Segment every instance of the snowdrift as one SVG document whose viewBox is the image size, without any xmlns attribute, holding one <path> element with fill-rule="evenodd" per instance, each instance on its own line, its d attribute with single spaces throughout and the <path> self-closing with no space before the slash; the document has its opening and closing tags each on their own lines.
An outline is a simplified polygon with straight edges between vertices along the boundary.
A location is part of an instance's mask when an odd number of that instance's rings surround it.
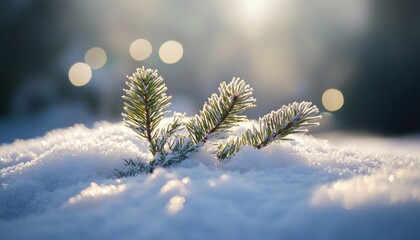
<svg viewBox="0 0 420 240">
<path fill-rule="evenodd" d="M 295 135 L 292 141 L 277 142 L 260 151 L 247 146 L 227 162 L 221 163 L 210 153 L 211 146 L 207 146 L 176 167 L 165 169 L 158 169 L 152 174 L 119 179 L 115 169 L 123 169 L 123 159 L 136 158 L 149 159 L 146 142 L 137 139 L 133 132 L 120 123 L 116 124 L 102 122 L 89 129 L 82 125 L 76 125 L 70 128 L 53 130 L 42 137 L 28 140 L 17 140 L 13 143 L 0 145 L 0 239 L 420 239 L 420 156 L 418 152 L 420 140 L 412 140 L 403 151 L 398 151 L 399 142 L 384 141 L 371 148 L 365 142 L 361 148 L 350 146 L 337 146 L 325 140 L 303 135 Z"/>
</svg>

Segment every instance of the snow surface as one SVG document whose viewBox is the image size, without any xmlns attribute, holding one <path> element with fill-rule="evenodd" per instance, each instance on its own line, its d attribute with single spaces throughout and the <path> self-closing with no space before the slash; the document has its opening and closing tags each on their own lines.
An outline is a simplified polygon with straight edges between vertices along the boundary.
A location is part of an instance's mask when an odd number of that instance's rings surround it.
<svg viewBox="0 0 420 240">
<path fill-rule="evenodd" d="M 363 147 L 344 145 L 337 146 L 327 140 L 301 135 L 294 136 L 294 141 L 277 142 L 264 149 L 245 148 L 230 160 L 221 163 L 211 154 L 209 145 L 178 166 L 168 169 L 157 169 L 153 174 L 117 179 L 116 168 L 123 168 L 123 159 L 136 158 L 148 159 L 147 143 L 137 139 L 133 132 L 120 123 L 116 124 L 100 122 L 91 129 L 79 124 L 66 129 L 53 130 L 42 137 L 28 140 L 18 140 L 11 144 L 0 145 L 0 239 L 420 239 L 420 140 L 416 138 L 404 142 L 404 151 L 399 151 L 399 140 L 362 142 Z"/>
</svg>

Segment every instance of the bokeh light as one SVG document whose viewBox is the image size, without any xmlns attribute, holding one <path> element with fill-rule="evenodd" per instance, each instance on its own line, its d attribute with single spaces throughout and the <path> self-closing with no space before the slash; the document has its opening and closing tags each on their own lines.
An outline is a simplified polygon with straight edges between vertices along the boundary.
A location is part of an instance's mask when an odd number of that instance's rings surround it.
<svg viewBox="0 0 420 240">
<path fill-rule="evenodd" d="M 333 116 L 338 130 L 342 128 L 365 130 L 383 134 L 402 134 L 420 132 L 420 111 L 416 110 L 420 99 L 415 92 L 420 88 L 417 47 L 420 35 L 413 32 L 420 22 L 412 19 L 420 17 L 411 5 L 413 1 L 374 1 L 366 0 L 344 1 L 322 0 L 317 1 L 295 0 L 172 1 L 168 0 L 144 1 L 127 0 L 123 2 L 94 0 L 90 1 L 69 1 L 64 8 L 51 1 L 23 1 L 27 4 L 7 4 L 1 8 L 8 13 L 4 17 L 4 28 L 11 33 L 2 35 L 4 80 L 0 84 L 0 120 L 18 118 L 31 114 L 43 114 L 49 109 L 61 108 L 60 104 L 65 103 L 87 115 L 92 115 L 99 120 L 112 120 L 121 114 L 121 89 L 125 87 L 123 79 L 138 67 L 158 68 L 167 81 L 173 96 L 171 109 L 193 115 L 198 111 L 208 95 L 217 90 L 219 83 L 235 77 L 244 78 L 254 89 L 254 97 L 258 99 L 258 107 L 247 112 L 250 119 L 257 119 L 273 109 L 277 104 L 308 99 L 317 103 L 319 108 Z M 82 90 L 69 84 L 69 68 L 78 61 L 88 64 L 92 72 L 91 81 Z M 327 103 L 323 107 L 322 94 L 329 88 L 339 89 L 345 97 L 345 103 L 337 112 Z M 391 116 L 383 105 L 400 109 L 404 119 L 398 119 L 398 114 Z M 84 121 L 80 116 L 74 115 L 74 123 Z M 8 142 L 19 136 L 12 133 Z M 80 81 L 71 80 L 77 85 L 81 85 Z M 47 28 L 49 37 L 43 36 Z M 26 94 L 29 88 L 32 95 Z M 71 19 L 67 16 L 78 16 Z M 19 51 L 13 46 L 19 46 Z"/>
<path fill-rule="evenodd" d="M 142 61 L 146 59 L 151 55 L 152 51 L 152 46 L 150 42 L 148 40 L 144 39 L 138 39 L 134 41 L 133 41 L 130 46 L 130 54 L 132 58 L 138 61 Z"/>
<path fill-rule="evenodd" d="M 159 50 L 159 55 L 162 61 L 167 64 L 173 64 L 177 62 L 182 58 L 183 54 L 183 48 L 182 44 L 176 41 L 171 40 L 162 44 Z"/>
<path fill-rule="evenodd" d="M 102 68 L 105 64 L 107 60 L 107 56 L 105 50 L 101 48 L 97 47 L 93 47 L 86 52 L 84 57 L 85 61 L 90 67 L 92 69 L 98 69 Z"/>
<path fill-rule="evenodd" d="M 89 65 L 85 63 L 80 62 L 76 62 L 69 70 L 68 75 L 70 81 L 74 86 L 78 86 L 78 87 L 86 85 L 91 79 L 92 75 L 92 71 Z"/>
<path fill-rule="evenodd" d="M 329 111 L 336 111 L 340 109 L 344 104 L 344 97 L 341 91 L 332 88 L 325 91 L 322 96 L 322 101 L 324 108 L 328 110 Z"/>
</svg>

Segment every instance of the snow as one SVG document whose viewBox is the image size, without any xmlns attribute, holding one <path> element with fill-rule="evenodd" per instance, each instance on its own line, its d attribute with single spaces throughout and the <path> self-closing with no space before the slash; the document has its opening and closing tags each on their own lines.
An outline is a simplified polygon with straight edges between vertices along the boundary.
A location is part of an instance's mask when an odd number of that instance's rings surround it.
<svg viewBox="0 0 420 240">
<path fill-rule="evenodd" d="M 210 153 L 210 144 L 176 167 L 156 170 L 153 174 L 118 179 L 116 169 L 123 167 L 123 159 L 136 158 L 149 159 L 146 142 L 137 139 L 134 133 L 120 123 L 115 124 L 100 122 L 90 128 L 80 125 L 51 131 L 42 137 L 26 140 L 18 140 L 13 143 L 0 145 L 0 239 L 343 239 L 419 239 L 420 233 L 420 139 L 375 139 L 367 141 L 351 137 L 353 144 L 336 144 L 319 137 L 295 135 L 292 141 L 277 142 L 261 150 L 246 147 L 228 161 L 221 163 Z"/>
</svg>

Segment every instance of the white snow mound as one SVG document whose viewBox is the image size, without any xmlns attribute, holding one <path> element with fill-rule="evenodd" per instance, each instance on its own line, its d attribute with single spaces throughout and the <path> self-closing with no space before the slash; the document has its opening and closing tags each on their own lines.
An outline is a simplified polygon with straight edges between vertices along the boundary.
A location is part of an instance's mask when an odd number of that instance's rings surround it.
<svg viewBox="0 0 420 240">
<path fill-rule="evenodd" d="M 79 124 L 66 129 L 53 130 L 42 137 L 28 140 L 18 140 L 13 143 L 0 145 L 0 239 L 418 239 L 420 233 L 420 155 L 398 151 L 394 153 L 377 148 L 369 148 L 365 141 L 362 148 L 351 146 L 337 146 L 325 140 L 303 135 L 295 135 L 292 141 L 276 142 L 261 150 L 245 147 L 236 155 L 222 164 L 212 153 L 210 143 L 179 165 L 168 169 L 157 169 L 154 173 L 119 179 L 115 169 L 123 169 L 125 159 L 150 159 L 147 143 L 138 139 L 133 132 L 121 123 L 115 124 L 100 122 L 91 129 Z M 419 140 L 411 140 L 412 152 L 418 152 Z"/>
</svg>

